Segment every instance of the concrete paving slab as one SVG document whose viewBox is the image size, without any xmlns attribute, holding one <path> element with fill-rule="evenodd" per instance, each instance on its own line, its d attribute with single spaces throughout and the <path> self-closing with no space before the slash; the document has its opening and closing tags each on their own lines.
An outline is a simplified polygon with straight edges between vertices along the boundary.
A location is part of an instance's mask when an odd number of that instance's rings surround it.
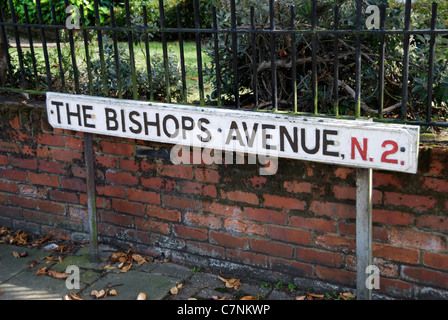
<svg viewBox="0 0 448 320">
<path fill-rule="evenodd" d="M 89 300 L 96 299 L 91 294 L 91 290 L 114 289 L 119 293 L 115 296 L 109 296 L 104 299 L 121 300 L 136 300 L 139 293 L 143 292 L 147 295 L 147 300 L 161 300 L 168 294 L 170 289 L 178 284 L 182 279 L 158 275 L 154 275 L 149 273 L 138 271 L 129 271 L 125 273 L 108 273 L 78 295 L 85 300 Z"/>
<path fill-rule="evenodd" d="M 45 257 L 50 254 L 47 252 L 36 249 L 30 249 L 28 248 L 5 244 L 0 244 L 0 283 L 1 283 L 11 278 L 20 273 L 26 269 L 30 268 L 30 262 L 34 260 L 39 262 Z M 13 256 L 13 251 L 19 252 L 19 254 L 25 251 L 29 253 L 25 258 L 17 258 Z"/>
</svg>

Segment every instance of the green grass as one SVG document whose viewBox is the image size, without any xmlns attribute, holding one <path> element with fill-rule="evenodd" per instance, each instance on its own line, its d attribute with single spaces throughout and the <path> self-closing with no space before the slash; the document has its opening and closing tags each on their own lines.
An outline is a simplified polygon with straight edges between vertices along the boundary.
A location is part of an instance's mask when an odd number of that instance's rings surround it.
<svg viewBox="0 0 448 320">
<path fill-rule="evenodd" d="M 187 101 L 189 103 L 199 100 L 199 91 L 196 42 L 187 41 L 183 43 L 184 49 L 184 54 L 186 78 L 186 85 L 189 90 Z M 86 81 L 87 75 L 85 70 L 87 70 L 85 48 L 83 40 L 75 43 L 75 53 L 77 66 L 81 72 L 81 82 Z M 136 68 L 146 71 L 147 62 L 146 61 L 146 51 L 144 42 L 133 45 L 134 59 Z M 59 63 L 56 46 L 48 48 L 51 73 L 53 77 L 60 77 Z M 38 69 L 42 75 L 45 74 L 44 52 L 42 48 L 36 46 L 34 49 L 36 58 L 38 62 Z M 180 57 L 180 46 L 178 42 L 167 42 L 167 47 L 168 51 L 176 56 L 179 67 L 181 62 Z M 149 45 L 150 58 L 156 54 L 163 55 L 163 47 L 161 42 L 150 42 Z M 71 56 L 69 42 L 61 44 L 62 54 L 71 66 Z M 99 51 L 96 42 L 94 48 L 90 43 L 90 60 L 92 61 L 99 58 Z M 19 66 L 17 48 L 10 48 L 10 53 L 13 64 Z M 207 66 L 211 65 L 210 57 L 202 50 L 201 54 L 203 69 Z M 212 87 L 208 80 L 204 77 L 204 86 L 205 96 L 210 93 Z M 128 43 L 122 41 L 119 46 L 129 51 Z M 22 48 L 23 53 L 30 52 L 30 48 Z"/>
</svg>

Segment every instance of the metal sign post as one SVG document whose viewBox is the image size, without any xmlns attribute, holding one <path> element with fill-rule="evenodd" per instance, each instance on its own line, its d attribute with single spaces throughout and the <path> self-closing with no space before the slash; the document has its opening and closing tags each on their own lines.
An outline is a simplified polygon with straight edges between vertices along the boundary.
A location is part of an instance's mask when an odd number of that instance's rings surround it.
<svg viewBox="0 0 448 320">
<path fill-rule="evenodd" d="M 367 286 L 368 274 L 366 273 L 367 269 L 372 263 L 372 169 L 356 169 L 356 244 L 357 266 L 357 300 L 370 300 L 372 297 L 372 289 Z"/>
</svg>

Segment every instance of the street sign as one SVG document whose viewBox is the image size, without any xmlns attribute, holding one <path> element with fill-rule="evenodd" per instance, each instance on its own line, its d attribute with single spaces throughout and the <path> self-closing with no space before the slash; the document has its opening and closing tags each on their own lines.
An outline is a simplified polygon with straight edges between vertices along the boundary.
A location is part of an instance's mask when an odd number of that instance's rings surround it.
<svg viewBox="0 0 448 320">
<path fill-rule="evenodd" d="M 377 123 L 363 120 L 345 120 L 262 112 L 148 102 L 56 93 L 49 92 L 47 96 L 47 112 L 50 125 L 56 128 L 114 136 L 220 150 L 326 163 L 361 168 L 379 169 L 412 173 L 416 173 L 419 141 L 419 126 Z"/>
</svg>

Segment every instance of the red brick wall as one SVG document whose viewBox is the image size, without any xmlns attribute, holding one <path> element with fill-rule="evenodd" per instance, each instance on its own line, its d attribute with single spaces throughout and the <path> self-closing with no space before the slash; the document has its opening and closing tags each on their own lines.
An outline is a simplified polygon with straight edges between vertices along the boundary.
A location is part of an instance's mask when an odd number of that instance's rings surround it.
<svg viewBox="0 0 448 320">
<path fill-rule="evenodd" d="M 168 160 L 156 157 L 137 157 L 136 152 L 138 148 L 169 149 L 168 145 L 94 135 L 98 212 L 100 241 L 133 247 L 147 254 L 157 256 L 163 253 L 173 260 L 197 266 L 209 266 L 266 278 L 286 277 L 311 286 L 317 283 L 326 283 L 355 288 L 356 273 L 355 206 L 355 175 L 352 169 L 336 166 L 280 159 L 278 172 L 271 176 L 260 176 L 257 165 L 173 165 Z M 405 298 L 446 298 L 448 294 L 448 265 L 447 239 L 448 231 L 448 148 L 421 147 L 417 175 L 374 171 L 373 212 L 373 247 L 374 263 L 381 269 L 380 288 L 374 293 Z M 0 138 L 0 225 L 66 238 L 80 239 L 88 237 L 86 189 L 82 134 L 63 130 L 53 130 L 42 119 L 27 127 L 18 117 L 10 117 L 5 125 L 4 118 Z"/>
</svg>

